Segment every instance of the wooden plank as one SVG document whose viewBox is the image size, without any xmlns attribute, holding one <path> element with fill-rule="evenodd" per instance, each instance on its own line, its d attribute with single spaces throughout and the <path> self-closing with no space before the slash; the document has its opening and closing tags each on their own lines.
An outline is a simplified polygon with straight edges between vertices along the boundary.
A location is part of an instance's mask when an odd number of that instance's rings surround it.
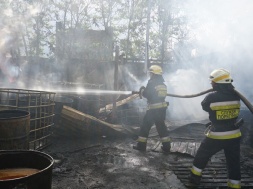
<svg viewBox="0 0 253 189">
<path fill-rule="evenodd" d="M 116 107 L 121 106 L 136 99 L 138 96 L 139 98 L 139 94 L 134 94 L 122 100 L 116 102 Z M 107 105 L 103 108 L 100 108 L 99 113 L 105 112 L 107 111 L 111 111 L 113 108 L 113 104 L 109 104 Z"/>
<path fill-rule="evenodd" d="M 67 106 L 63 106 L 63 108 L 61 114 L 63 117 L 67 117 L 72 118 L 73 121 L 85 122 L 89 124 L 91 121 L 95 121 L 95 122 L 104 126 L 106 126 L 110 128 L 123 133 L 127 133 L 125 129 L 121 126 L 123 125 L 117 125 L 109 123 L 106 122 L 96 118 L 92 116 L 79 111 Z"/>
<path fill-rule="evenodd" d="M 86 126 L 91 124 L 91 121 L 93 121 L 97 124 L 107 127 L 114 130 L 125 134 L 129 134 L 129 131 L 128 131 L 121 126 L 123 125 L 117 125 L 108 123 L 104 121 L 98 119 L 92 116 L 79 111 L 67 106 L 63 106 L 62 113 L 61 111 L 61 116 L 65 118 L 71 120 L 69 121 L 85 123 L 87 124 L 81 126 Z"/>
</svg>

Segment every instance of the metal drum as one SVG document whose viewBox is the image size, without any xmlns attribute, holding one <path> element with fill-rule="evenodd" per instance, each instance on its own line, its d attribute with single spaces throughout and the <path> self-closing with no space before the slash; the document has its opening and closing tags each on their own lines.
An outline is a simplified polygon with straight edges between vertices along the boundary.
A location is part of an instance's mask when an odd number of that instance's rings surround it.
<svg viewBox="0 0 253 189">
<path fill-rule="evenodd" d="M 0 152 L 0 188 L 3 189 L 51 189 L 52 181 L 52 169 L 54 161 L 52 157 L 44 153 L 38 151 L 28 150 L 18 150 L 16 151 L 4 150 Z"/>
<path fill-rule="evenodd" d="M 2 110 L 4 111 L 0 111 L 0 150 L 6 150 L 25 149 L 23 150 L 29 149 L 29 143 L 30 123 L 30 113 L 26 111 L 18 110 Z"/>
</svg>

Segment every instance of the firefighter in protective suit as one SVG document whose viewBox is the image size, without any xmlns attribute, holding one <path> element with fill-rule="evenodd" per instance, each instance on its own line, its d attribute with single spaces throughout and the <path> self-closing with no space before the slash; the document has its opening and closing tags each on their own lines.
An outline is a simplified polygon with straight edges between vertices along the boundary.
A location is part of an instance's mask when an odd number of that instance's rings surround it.
<svg viewBox="0 0 253 189">
<path fill-rule="evenodd" d="M 166 112 L 166 111 L 168 104 L 165 100 L 165 99 L 167 95 L 167 87 L 164 83 L 164 80 L 162 74 L 162 69 L 160 66 L 156 65 L 152 65 L 149 69 L 150 77 L 146 87 L 142 86 L 140 89 L 140 95 L 147 99 L 148 104 L 148 108 L 145 115 L 143 119 L 143 122 L 141 126 L 139 136 L 137 140 L 137 145 L 132 147 L 135 149 L 141 151 L 146 151 L 147 140 L 148 138 L 149 132 L 154 123 L 161 139 L 162 145 L 162 150 L 166 153 L 170 151 L 170 137 L 169 139 L 167 128 L 165 124 Z"/>
<path fill-rule="evenodd" d="M 240 143 L 241 133 L 239 128 L 236 124 L 237 119 L 240 111 L 240 98 L 234 91 L 234 87 L 232 84 L 232 79 L 230 74 L 227 70 L 223 69 L 215 69 L 210 75 L 211 84 L 214 91 L 208 94 L 201 103 L 203 110 L 209 113 L 209 118 L 211 122 L 205 133 L 206 137 L 202 142 L 200 146 L 194 159 L 189 178 L 190 183 L 197 185 L 200 183 L 201 177 L 202 172 L 211 157 L 219 151 L 224 150 L 228 172 L 228 188 L 241 188 L 240 179 L 241 181 L 240 164 Z"/>
</svg>

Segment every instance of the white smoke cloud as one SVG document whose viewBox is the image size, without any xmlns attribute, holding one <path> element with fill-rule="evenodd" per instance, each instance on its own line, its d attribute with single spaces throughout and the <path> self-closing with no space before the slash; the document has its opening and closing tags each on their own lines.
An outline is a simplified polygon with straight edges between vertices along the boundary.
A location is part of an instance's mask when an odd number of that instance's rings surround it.
<svg viewBox="0 0 253 189">
<path fill-rule="evenodd" d="M 234 80 L 234 86 L 248 98 L 253 102 L 253 84 L 251 78 L 253 67 L 253 36 L 253 24 L 252 20 L 253 14 L 253 1 L 251 0 L 198 0 L 187 0 L 188 4 L 185 6 L 184 13 L 189 23 L 191 38 L 189 41 L 191 48 L 188 53 L 193 55 L 191 60 L 185 60 L 184 64 L 181 64 L 180 68 L 169 74 L 165 74 L 164 77 L 168 86 L 168 92 L 181 95 L 195 94 L 205 90 L 211 88 L 208 78 L 210 72 L 214 69 L 222 67 L 230 71 Z M 171 104 L 168 110 L 171 118 L 180 119 L 201 119 L 206 118 L 207 114 L 202 109 L 200 103 L 204 99 L 204 95 L 196 98 L 186 99 L 167 97 L 167 99 Z M 27 11 L 23 19 L 17 17 L 16 22 L 11 23 L 12 28 L 15 26 L 14 31 L 22 31 L 22 22 L 19 20 L 27 20 L 31 16 L 38 13 L 39 9 L 35 6 L 28 6 Z M 10 25 L 0 30 L 0 35 L 2 39 L 0 42 L 0 49 L 9 41 L 14 38 L 8 34 Z M 146 85 L 147 81 L 143 82 L 137 80 L 129 70 L 129 80 L 133 81 L 128 86 L 133 86 L 133 90 L 137 90 L 139 86 Z M 3 13 L 9 17 L 15 17 L 14 12 L 7 10 Z M 5 25 L 2 20 L 0 24 Z M 108 80 L 113 80 L 111 76 Z M 113 75 L 113 72 L 107 75 Z M 132 89 L 129 87 L 128 90 Z"/>
<path fill-rule="evenodd" d="M 243 95 L 253 103 L 253 83 L 250 78 L 253 70 L 253 40 L 252 36 L 253 30 L 253 23 L 251 19 L 253 15 L 253 2 L 249 0 L 244 0 L 240 1 L 234 0 L 215 0 L 211 1 L 205 0 L 189 0 L 187 6 L 187 8 L 185 13 L 188 21 L 189 21 L 190 31 L 192 38 L 189 42 L 193 48 L 190 53 L 195 53 L 191 60 L 186 60 L 177 71 L 165 76 L 165 78 L 168 84 L 168 92 L 181 95 L 190 94 L 195 94 L 210 88 L 211 86 L 208 77 L 211 71 L 218 68 L 224 68 L 230 71 L 234 80 L 233 84 Z M 203 99 L 205 95 L 196 98 L 186 99 L 181 99 L 172 97 L 168 97 L 168 100 L 172 103 L 168 110 L 170 119 L 200 119 L 207 118 L 207 114 L 202 109 L 200 103 Z"/>
<path fill-rule="evenodd" d="M 198 70 L 192 69 L 178 69 L 176 72 L 169 75 L 165 75 L 166 85 L 167 83 L 168 89 L 168 93 L 173 94 L 181 95 L 185 95 L 196 94 L 207 89 L 205 86 L 205 79 L 206 81 L 205 75 L 199 73 Z M 186 98 L 167 97 L 166 101 L 169 101 L 170 105 L 168 109 L 169 120 L 170 119 L 191 119 L 189 120 L 195 119 L 193 120 L 200 119 L 204 119 L 206 118 L 206 114 L 202 109 L 200 105 L 200 101 L 201 101 L 203 97 L 187 98 Z M 211 88 L 209 85 L 208 87 Z"/>
</svg>

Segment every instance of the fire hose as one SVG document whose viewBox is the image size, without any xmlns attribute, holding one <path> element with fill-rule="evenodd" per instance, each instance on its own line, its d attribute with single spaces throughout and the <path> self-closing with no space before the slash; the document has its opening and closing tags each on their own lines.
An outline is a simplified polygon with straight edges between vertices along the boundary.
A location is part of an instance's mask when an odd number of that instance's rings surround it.
<svg viewBox="0 0 253 189">
<path fill-rule="evenodd" d="M 196 94 L 186 95 L 180 95 L 167 93 L 167 96 L 175 97 L 180 98 L 191 98 L 200 96 L 208 93 L 213 91 L 213 89 L 209 89 L 207 90 Z M 251 103 L 238 91 L 234 89 L 235 93 L 239 96 L 242 101 L 247 107 L 251 112 L 253 115 L 253 107 Z M 142 96 L 141 91 L 132 91 L 132 94 L 139 94 L 140 98 L 142 98 Z"/>
<path fill-rule="evenodd" d="M 196 94 L 188 95 L 183 95 L 169 94 L 168 92 L 167 96 L 175 97 L 182 98 L 191 98 L 200 96 L 213 91 L 213 89 L 209 89 L 207 90 Z"/>
<path fill-rule="evenodd" d="M 167 94 L 167 96 L 182 98 L 190 98 L 200 96 L 213 91 L 213 89 L 209 89 L 207 90 L 196 94 L 188 95 L 179 95 L 171 94 Z M 234 89 L 235 93 L 239 96 L 242 101 L 247 107 L 251 112 L 253 115 L 253 107 L 251 103 L 238 91 Z"/>
<path fill-rule="evenodd" d="M 175 97 L 180 98 L 191 98 L 195 97 L 200 96 L 213 91 L 213 89 L 209 89 L 207 90 L 196 94 L 186 95 L 180 95 L 167 93 L 167 96 Z M 141 91 L 132 91 L 132 94 L 139 94 L 140 98 L 142 98 L 142 96 Z"/>
<path fill-rule="evenodd" d="M 253 107 L 251 103 L 238 91 L 234 89 L 235 92 L 240 98 L 247 107 L 251 112 L 253 115 Z"/>
</svg>

